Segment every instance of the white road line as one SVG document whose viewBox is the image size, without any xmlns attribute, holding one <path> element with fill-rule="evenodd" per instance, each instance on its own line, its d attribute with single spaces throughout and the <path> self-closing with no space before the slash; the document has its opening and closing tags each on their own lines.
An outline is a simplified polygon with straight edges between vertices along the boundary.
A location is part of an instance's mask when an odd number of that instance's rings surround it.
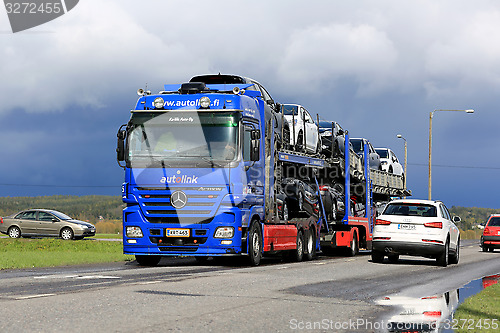
<svg viewBox="0 0 500 333">
<path fill-rule="evenodd" d="M 35 276 L 34 279 L 120 279 L 120 277 L 115 276 L 95 275 L 47 275 L 45 276 Z"/>
<path fill-rule="evenodd" d="M 37 298 L 52 296 L 54 296 L 57 294 L 40 294 L 36 295 L 31 295 L 18 297 L 14 298 L 17 300 L 21 300 Z"/>
</svg>

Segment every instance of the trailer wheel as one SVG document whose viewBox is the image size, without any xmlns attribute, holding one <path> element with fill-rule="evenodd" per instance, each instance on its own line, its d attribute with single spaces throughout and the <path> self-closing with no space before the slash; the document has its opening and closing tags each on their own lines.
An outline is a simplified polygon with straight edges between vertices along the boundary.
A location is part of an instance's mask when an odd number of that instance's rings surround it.
<svg viewBox="0 0 500 333">
<path fill-rule="evenodd" d="M 356 255 L 359 251 L 357 236 L 357 233 L 354 233 L 350 248 L 348 250 L 348 256 L 352 257 Z"/>
<path fill-rule="evenodd" d="M 249 243 L 248 248 L 249 246 L 248 252 L 250 264 L 253 266 L 259 266 L 262 256 L 262 237 L 260 228 L 258 222 L 254 222 L 250 228 L 249 233 Z"/>
<path fill-rule="evenodd" d="M 304 235 L 302 231 L 300 229 L 297 234 L 296 244 L 296 248 L 297 249 L 293 250 L 293 257 L 292 257 L 294 261 L 299 262 L 303 260 L 304 256 Z"/>
<path fill-rule="evenodd" d="M 312 260 L 316 255 L 316 239 L 315 235 L 314 228 L 310 227 L 310 228 L 306 233 L 306 242 L 305 246 L 306 248 L 305 259 L 308 260 Z"/>
<path fill-rule="evenodd" d="M 382 263 L 384 259 L 384 255 L 383 252 L 379 252 L 379 251 L 372 250 L 371 256 L 373 264 L 374 263 Z"/>
</svg>

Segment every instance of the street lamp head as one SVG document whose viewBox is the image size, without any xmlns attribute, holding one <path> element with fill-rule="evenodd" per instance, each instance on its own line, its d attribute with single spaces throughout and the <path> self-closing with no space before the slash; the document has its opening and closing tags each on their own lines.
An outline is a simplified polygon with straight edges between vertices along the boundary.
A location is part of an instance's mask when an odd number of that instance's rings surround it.
<svg viewBox="0 0 500 333">
<path fill-rule="evenodd" d="M 397 134 L 397 138 L 402 138 L 402 135 L 401 134 Z"/>
<path fill-rule="evenodd" d="M 464 111 L 467 113 L 472 113 L 470 114 L 474 113 L 474 110 L 473 109 L 468 109 Z"/>
</svg>

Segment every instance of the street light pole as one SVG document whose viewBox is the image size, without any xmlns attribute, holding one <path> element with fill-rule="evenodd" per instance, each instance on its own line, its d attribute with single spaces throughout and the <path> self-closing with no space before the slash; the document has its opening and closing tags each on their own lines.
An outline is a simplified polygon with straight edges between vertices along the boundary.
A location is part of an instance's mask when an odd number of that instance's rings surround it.
<svg viewBox="0 0 500 333">
<path fill-rule="evenodd" d="M 397 134 L 397 138 L 403 139 L 404 141 L 404 188 L 406 191 L 407 185 L 406 187 L 407 183 L 407 141 L 401 134 Z"/>
<path fill-rule="evenodd" d="M 431 200 L 432 188 L 432 171 L 431 167 L 432 163 L 432 122 L 434 114 L 434 112 L 443 111 L 459 112 L 474 113 L 473 109 L 436 109 L 430 112 L 429 125 L 429 150 L 428 171 L 428 200 Z"/>
</svg>

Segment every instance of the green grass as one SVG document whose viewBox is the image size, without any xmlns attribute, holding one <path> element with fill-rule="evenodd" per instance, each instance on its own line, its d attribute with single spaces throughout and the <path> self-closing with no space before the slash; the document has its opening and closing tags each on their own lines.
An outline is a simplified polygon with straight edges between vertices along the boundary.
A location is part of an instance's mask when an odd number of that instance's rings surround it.
<svg viewBox="0 0 500 333">
<path fill-rule="evenodd" d="M 102 234 L 98 233 L 94 236 L 90 237 L 90 238 L 101 239 L 121 239 L 124 237 L 120 234 Z"/>
<path fill-rule="evenodd" d="M 495 284 L 486 288 L 478 294 L 468 298 L 460 305 L 455 313 L 454 318 L 456 321 L 458 329 L 454 332 L 498 332 L 500 329 L 500 284 Z M 485 329 L 486 323 L 489 323 L 490 329 Z M 496 322 L 496 330 L 491 326 Z"/>
<path fill-rule="evenodd" d="M 60 239 L 18 239 L 0 238 L 0 269 L 10 269 L 40 267 L 49 267 L 67 265 L 72 265 L 133 260 L 133 256 L 123 255 L 123 246 L 121 242 L 111 241 L 101 241 L 85 239 L 77 241 L 64 241 Z"/>
</svg>

